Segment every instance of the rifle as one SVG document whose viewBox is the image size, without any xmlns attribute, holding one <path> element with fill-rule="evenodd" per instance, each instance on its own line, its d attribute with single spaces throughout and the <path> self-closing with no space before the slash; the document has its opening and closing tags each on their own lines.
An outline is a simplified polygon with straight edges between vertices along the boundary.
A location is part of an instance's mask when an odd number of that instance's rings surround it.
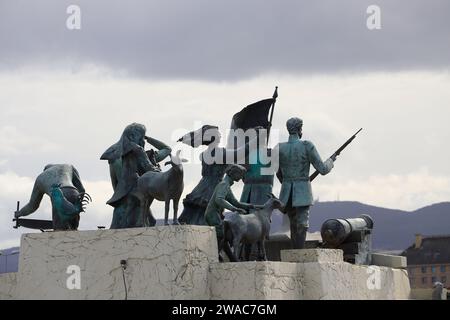
<svg viewBox="0 0 450 320">
<path fill-rule="evenodd" d="M 336 150 L 330 158 L 334 161 L 336 160 L 337 156 L 339 156 L 342 151 L 355 139 L 357 134 L 362 131 L 362 128 L 361 128 L 351 137 L 337 150 Z M 319 175 L 319 171 L 317 169 L 310 177 L 310 181 L 312 181 Z"/>
</svg>

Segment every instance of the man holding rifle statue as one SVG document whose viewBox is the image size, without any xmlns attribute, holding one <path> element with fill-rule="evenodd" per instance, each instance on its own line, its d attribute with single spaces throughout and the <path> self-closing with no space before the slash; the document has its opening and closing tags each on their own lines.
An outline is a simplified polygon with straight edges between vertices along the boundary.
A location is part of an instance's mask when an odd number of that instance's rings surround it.
<svg viewBox="0 0 450 320">
<path fill-rule="evenodd" d="M 278 178 L 282 184 L 280 195 L 280 200 L 287 205 L 285 211 L 289 217 L 290 223 L 291 239 L 294 249 L 303 249 L 305 245 L 306 236 L 309 225 L 309 215 L 310 207 L 313 203 L 313 198 L 311 185 L 311 181 L 319 174 L 326 175 L 333 169 L 336 158 L 345 147 L 350 144 L 360 130 L 353 136 L 328 159 L 323 162 L 313 143 L 301 139 L 303 122 L 301 119 L 295 117 L 288 120 L 286 124 L 289 135 L 288 142 L 280 143 L 276 148 L 279 154 L 279 168 L 277 174 Z M 310 164 L 317 170 L 310 178 L 309 174 Z"/>
</svg>

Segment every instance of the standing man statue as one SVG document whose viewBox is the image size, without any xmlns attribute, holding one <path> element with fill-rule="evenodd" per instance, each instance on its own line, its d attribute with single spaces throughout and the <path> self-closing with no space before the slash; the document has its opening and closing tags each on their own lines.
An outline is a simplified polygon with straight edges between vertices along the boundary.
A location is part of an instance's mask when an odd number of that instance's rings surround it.
<svg viewBox="0 0 450 320">
<path fill-rule="evenodd" d="M 329 173 L 333 168 L 335 159 L 331 158 L 323 162 L 313 143 L 301 139 L 303 122 L 301 119 L 295 117 L 288 120 L 286 124 L 289 134 L 289 138 L 288 142 L 280 143 L 273 152 L 279 152 L 279 168 L 277 174 L 278 178 L 282 184 L 280 198 L 282 202 L 287 204 L 285 212 L 288 214 L 290 222 L 291 239 L 294 249 L 300 249 L 304 248 L 307 232 L 309 225 L 309 213 L 310 207 L 313 203 L 313 197 L 309 175 L 311 163 L 320 174 L 325 175 Z"/>
</svg>

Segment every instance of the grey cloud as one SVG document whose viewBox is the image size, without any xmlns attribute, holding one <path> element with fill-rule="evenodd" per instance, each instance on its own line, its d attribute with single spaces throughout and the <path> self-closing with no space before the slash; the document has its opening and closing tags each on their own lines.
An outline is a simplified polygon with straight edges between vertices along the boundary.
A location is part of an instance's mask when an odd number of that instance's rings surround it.
<svg viewBox="0 0 450 320">
<path fill-rule="evenodd" d="M 149 78 L 180 78 L 218 80 L 235 80 L 272 72 L 300 74 L 340 72 L 362 72 L 378 70 L 447 69 L 450 64 L 450 25 L 448 18 L 450 3 L 446 0 L 419 1 L 368 0 L 318 1 L 280 0 L 275 1 L 241 0 L 214 1 L 206 0 L 103 1 L 77 0 L 42 0 L 36 1 L 0 0 L 0 68 L 9 69 L 30 65 L 41 65 L 65 69 L 69 64 L 75 71 L 80 65 L 93 63 L 135 76 Z M 82 11 L 82 31 L 70 31 L 65 28 L 66 9 L 69 4 L 78 4 Z M 366 8 L 374 3 L 381 7 L 382 30 L 370 32 L 366 27 Z"/>
</svg>

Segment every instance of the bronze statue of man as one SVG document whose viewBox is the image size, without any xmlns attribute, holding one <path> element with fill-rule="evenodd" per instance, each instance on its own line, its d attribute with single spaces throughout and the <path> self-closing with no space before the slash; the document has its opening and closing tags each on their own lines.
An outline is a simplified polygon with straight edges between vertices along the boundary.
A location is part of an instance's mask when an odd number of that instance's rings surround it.
<svg viewBox="0 0 450 320">
<path fill-rule="evenodd" d="M 52 221 L 54 230 L 77 230 L 80 218 L 80 213 L 84 211 L 84 206 L 86 203 L 86 198 L 90 200 L 90 196 L 86 193 L 78 172 L 76 168 L 69 164 L 48 164 L 44 170 L 36 179 L 29 202 L 21 209 L 15 213 L 15 218 L 27 216 L 35 212 L 39 207 L 45 193 L 50 197 L 52 206 Z"/>
<path fill-rule="evenodd" d="M 232 193 L 231 186 L 242 179 L 246 171 L 245 167 L 238 165 L 230 165 L 226 170 L 226 175 L 222 181 L 216 186 L 205 212 L 205 221 L 210 226 L 214 226 L 216 230 L 216 234 L 219 248 L 219 253 L 223 248 L 231 260 L 232 256 L 231 251 L 227 243 L 224 242 L 223 217 L 222 216 L 225 209 L 242 214 L 246 214 L 248 210 L 260 208 L 264 206 L 259 206 L 248 203 L 244 203 L 237 200 Z"/>
<path fill-rule="evenodd" d="M 274 152 L 278 152 L 279 156 L 279 168 L 277 174 L 278 178 L 282 184 L 279 200 L 287 204 L 285 211 L 289 215 L 290 224 L 291 238 L 294 249 L 300 249 L 304 248 L 307 232 L 309 225 L 309 213 L 310 207 L 313 203 L 313 198 L 309 174 L 311 165 L 323 175 L 327 174 L 333 169 L 335 159 L 329 159 L 323 162 L 313 143 L 305 140 L 301 140 L 303 123 L 301 119 L 295 117 L 288 120 L 286 124 L 289 134 L 289 138 L 287 142 L 278 144 Z"/>
</svg>

